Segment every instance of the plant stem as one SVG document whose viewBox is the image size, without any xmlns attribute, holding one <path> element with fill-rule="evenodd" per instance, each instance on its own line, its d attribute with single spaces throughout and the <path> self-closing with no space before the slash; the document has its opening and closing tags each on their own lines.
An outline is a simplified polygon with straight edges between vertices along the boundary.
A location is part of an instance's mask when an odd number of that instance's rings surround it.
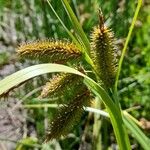
<svg viewBox="0 0 150 150">
<path fill-rule="evenodd" d="M 92 88 L 89 88 L 98 96 L 101 101 L 102 99 L 110 116 L 110 118 L 114 131 L 120 150 L 130 150 L 131 148 L 127 132 L 126 131 L 123 121 L 121 111 L 120 113 L 120 108 L 117 107 L 117 106 L 110 97 L 105 90 L 93 81 L 92 80 L 90 81 L 85 79 L 84 81 L 87 86 Z"/>
<path fill-rule="evenodd" d="M 149 150 L 150 146 L 150 139 L 147 137 L 145 135 L 138 127 L 134 122 L 133 120 L 132 120 L 128 117 L 127 117 L 126 113 L 124 116 L 123 114 L 123 120 L 127 128 L 131 130 L 129 131 L 132 131 L 133 136 L 135 137 L 142 146 L 144 150 Z"/>
<path fill-rule="evenodd" d="M 75 30 L 76 30 L 76 32 L 79 36 L 83 42 L 84 46 L 85 44 L 86 49 L 85 49 L 87 54 L 89 55 L 90 51 L 90 43 L 80 24 L 74 13 L 71 8 L 67 0 L 61 0 L 63 4 L 66 11 L 67 12 L 72 24 L 73 25 Z"/>
<path fill-rule="evenodd" d="M 89 42 L 81 27 L 77 27 L 80 28 L 79 34 L 81 30 L 82 33 L 81 34 L 82 38 L 83 37 L 85 45 L 86 45 L 84 48 L 84 50 L 78 40 L 76 38 L 69 30 L 65 25 L 56 12 L 52 6 L 49 0 L 47 0 L 48 3 L 51 9 L 61 24 L 66 31 L 73 41 L 78 47 L 82 52 L 85 58 L 85 59 L 87 62 L 88 63 L 93 67 L 94 67 L 93 62 L 89 56 L 88 53 L 90 52 L 88 52 L 90 48 Z M 77 26 L 80 26 L 78 22 L 76 17 L 74 15 L 72 11 L 71 11 L 73 15 L 73 17 L 75 21 Z M 68 6 L 68 3 L 67 5 L 69 8 L 70 11 L 70 6 Z M 88 46 L 88 51 L 87 49 Z"/>
<path fill-rule="evenodd" d="M 101 145 L 102 147 L 101 138 L 101 133 L 100 133 L 102 121 L 100 117 L 100 114 L 96 114 L 95 112 L 94 116 L 94 120 L 93 131 L 93 143 L 92 141 L 93 144 L 92 149 L 94 150 L 98 150 L 102 149 Z M 95 108 L 100 109 L 101 109 L 102 102 L 100 101 L 98 97 L 96 97 L 95 102 Z"/>
<path fill-rule="evenodd" d="M 119 61 L 119 64 L 116 77 L 115 86 L 115 91 L 117 91 L 118 81 L 121 70 L 122 65 L 123 61 L 127 48 L 129 41 L 131 37 L 132 31 L 133 31 L 136 20 L 141 6 L 142 4 L 142 0 L 138 0 L 138 4 L 136 9 L 135 12 L 132 22 L 132 23 L 129 30 L 125 43 L 124 48 L 123 48 L 121 57 Z"/>
<path fill-rule="evenodd" d="M 110 116 L 110 120 L 111 120 L 115 135 L 116 135 L 117 142 L 119 146 L 119 149 L 122 150 L 131 150 L 131 148 L 127 132 L 126 133 L 126 129 L 123 122 L 122 116 L 118 108 L 117 107 L 110 110 L 107 106 L 107 108 L 108 112 Z"/>
</svg>

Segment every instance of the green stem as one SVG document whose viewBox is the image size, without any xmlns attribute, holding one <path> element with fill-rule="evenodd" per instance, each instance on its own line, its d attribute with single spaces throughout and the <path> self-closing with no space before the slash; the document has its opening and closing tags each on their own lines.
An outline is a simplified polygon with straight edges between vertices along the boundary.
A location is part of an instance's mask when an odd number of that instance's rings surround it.
<svg viewBox="0 0 150 150">
<path fill-rule="evenodd" d="M 149 150 L 150 146 L 150 139 L 146 137 L 144 133 L 139 129 L 141 128 L 137 128 L 139 127 L 135 124 L 133 120 L 126 116 L 126 114 L 123 115 L 123 120 L 127 128 L 131 131 L 133 135 L 138 141 L 142 146 L 144 150 Z"/>
<path fill-rule="evenodd" d="M 118 68 L 116 77 L 115 86 L 115 91 L 117 91 L 118 81 L 121 70 L 122 65 L 123 61 L 127 48 L 129 41 L 131 37 L 132 31 L 133 31 L 136 20 L 141 6 L 142 4 L 142 0 L 138 0 L 138 4 L 136 9 L 135 12 L 132 22 L 132 23 L 129 30 L 125 43 L 123 50 L 122 49 L 122 54 L 120 59 Z"/>
<path fill-rule="evenodd" d="M 128 135 L 124 124 L 123 122 L 122 115 L 120 113 L 119 109 L 117 107 L 110 110 L 108 107 L 106 107 L 108 112 L 110 116 L 110 120 L 111 120 L 115 135 L 116 135 L 117 142 L 119 146 L 119 149 L 122 150 L 131 150 L 131 148 Z"/>
<path fill-rule="evenodd" d="M 76 45 L 79 46 L 80 44 L 79 43 L 73 35 L 65 25 L 56 12 L 51 4 L 49 0 L 47 0 L 47 2 L 49 5 L 51 9 L 61 24 L 71 38 Z"/>
<path fill-rule="evenodd" d="M 76 30 L 76 32 L 79 36 L 83 42 L 84 46 L 85 44 L 86 50 L 86 52 L 89 56 L 90 50 L 90 43 L 80 24 L 74 13 L 69 4 L 67 0 L 61 0 L 63 4 L 65 9 L 66 9 L 66 13 L 67 12 L 72 24 L 73 25 L 75 30 Z"/>
<path fill-rule="evenodd" d="M 101 139 L 102 141 L 101 136 L 100 130 L 101 130 L 102 119 L 100 118 L 100 114 L 94 114 L 94 118 L 93 131 L 93 143 L 92 141 L 93 144 L 92 149 L 94 150 L 98 150 L 102 149 L 101 145 L 102 147 Z M 101 102 L 98 97 L 96 97 L 95 102 L 95 108 L 100 109 L 101 109 L 102 104 L 102 100 Z"/>
<path fill-rule="evenodd" d="M 22 106 L 25 108 L 46 108 L 44 107 L 49 108 L 57 108 L 58 106 L 58 104 L 27 104 Z M 60 108 L 62 105 L 59 105 Z"/>
<path fill-rule="evenodd" d="M 83 32 L 82 28 L 80 27 L 78 28 L 80 28 L 79 33 L 81 32 L 81 35 L 80 35 L 83 40 L 84 38 L 84 43 L 86 43 L 85 46 L 84 50 L 79 42 L 69 30 L 65 25 L 56 12 L 51 4 L 49 0 L 47 0 L 47 2 L 49 5 L 51 9 L 61 24 L 71 38 L 75 44 L 76 44 L 83 54 L 85 58 L 85 59 L 87 62 L 88 63 L 93 67 L 94 67 L 93 62 L 89 56 L 88 54 L 90 49 L 89 41 L 88 40 L 86 36 Z M 69 8 L 69 9 L 72 13 L 70 14 L 72 14 L 76 24 L 76 26 L 80 26 L 79 24 L 76 17 L 75 17 L 72 11 L 70 10 L 70 7 L 68 4 L 67 5 Z M 85 50 L 88 49 L 88 51 Z"/>
<path fill-rule="evenodd" d="M 92 84 L 92 83 L 85 79 L 85 83 L 88 87 L 92 87 L 91 89 L 93 92 L 94 93 L 100 98 L 98 99 L 102 99 L 110 116 L 110 118 L 114 131 L 120 150 L 131 150 L 131 148 L 127 132 L 126 131 L 123 121 L 122 116 L 120 109 L 113 101 L 103 88 L 102 88 L 96 84 Z"/>
</svg>

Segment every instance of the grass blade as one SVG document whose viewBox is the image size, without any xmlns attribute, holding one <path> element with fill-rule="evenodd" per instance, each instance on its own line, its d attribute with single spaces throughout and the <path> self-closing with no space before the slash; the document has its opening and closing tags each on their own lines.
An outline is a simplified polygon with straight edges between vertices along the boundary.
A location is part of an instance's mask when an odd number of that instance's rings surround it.
<svg viewBox="0 0 150 150">
<path fill-rule="evenodd" d="M 47 73 L 58 72 L 62 72 L 71 73 L 84 77 L 85 84 L 89 87 L 89 89 L 93 91 L 99 98 L 100 99 L 102 99 L 105 105 L 110 116 L 110 117 L 119 146 L 121 150 L 126 149 L 126 150 L 130 150 L 130 146 L 128 137 L 126 132 L 124 126 L 121 114 L 119 110 L 114 103 L 110 97 L 102 87 L 100 86 L 93 80 L 87 76 L 76 70 L 67 66 L 56 64 L 39 64 L 41 65 L 36 65 L 26 68 L 11 75 L 0 81 L 0 86 L 1 84 L 0 91 L 0 95 L 2 95 L 6 92 L 12 89 L 18 85 L 28 80 L 40 75 Z"/>
<path fill-rule="evenodd" d="M 129 41 L 131 37 L 132 32 L 134 28 L 135 23 L 140 9 L 142 4 L 142 0 L 138 0 L 138 4 L 136 9 L 135 12 L 131 25 L 126 39 L 124 47 L 122 51 L 121 58 L 120 56 L 119 64 L 116 77 L 115 86 L 115 91 L 117 91 L 117 88 L 119 77 L 120 74 L 123 61 L 127 48 Z"/>
<path fill-rule="evenodd" d="M 82 31 L 83 32 L 82 35 L 83 33 L 85 37 L 87 40 L 86 40 L 83 41 L 83 42 L 79 43 L 79 42 L 76 38 L 69 30 L 65 25 L 56 12 L 51 4 L 49 0 L 47 0 L 48 3 L 51 9 L 61 24 L 68 34 L 73 41 L 83 53 L 85 59 L 92 67 L 93 65 L 93 63 L 87 52 L 85 52 L 86 46 L 88 45 L 89 49 L 90 47 L 90 46 L 89 42 L 84 32 Z M 82 43 L 86 43 L 84 42 L 85 41 L 87 41 L 87 42 L 87 44 L 85 44 L 84 44 L 84 48 L 81 43 Z M 80 25 L 78 22 L 79 27 Z M 73 13 L 73 12 L 71 9 L 72 13 Z M 73 26 L 76 27 L 76 26 L 77 25 Z M 80 38 L 81 40 L 83 39 L 81 38 Z M 80 26 L 81 29 L 81 31 L 82 29 Z"/>
<path fill-rule="evenodd" d="M 149 150 L 150 146 L 150 141 L 146 136 L 134 122 L 125 115 L 123 116 L 123 120 L 127 128 L 128 128 L 135 138 L 141 145 L 144 149 L 145 150 Z"/>
<path fill-rule="evenodd" d="M 66 11 L 68 15 L 75 30 L 78 36 L 79 34 L 80 38 L 84 44 L 86 48 L 86 53 L 89 54 L 90 48 L 90 44 L 88 39 L 81 26 L 80 23 L 79 23 L 77 18 L 71 8 L 68 2 L 66 1 L 68 0 L 62 0 L 62 2 L 64 5 Z"/>
<path fill-rule="evenodd" d="M 76 38 L 74 36 L 65 25 L 58 15 L 55 10 L 51 4 L 49 0 L 47 0 L 47 2 L 53 12 L 61 24 L 68 34 L 75 44 L 80 47 L 79 45 L 80 45 Z"/>
</svg>

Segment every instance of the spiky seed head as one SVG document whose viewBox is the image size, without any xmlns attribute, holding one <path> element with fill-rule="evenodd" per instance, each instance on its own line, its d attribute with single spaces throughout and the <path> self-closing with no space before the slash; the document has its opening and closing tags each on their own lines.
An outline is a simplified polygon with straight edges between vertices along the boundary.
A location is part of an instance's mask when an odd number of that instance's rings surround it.
<svg viewBox="0 0 150 150">
<path fill-rule="evenodd" d="M 79 121 L 80 118 L 82 114 L 83 110 L 83 106 L 88 106 L 90 103 L 90 94 L 88 90 L 87 89 L 83 89 L 85 90 L 81 93 L 77 95 L 76 95 L 75 99 L 74 99 L 66 105 L 60 108 L 56 116 L 51 123 L 47 133 L 47 137 L 46 142 L 53 139 L 57 139 L 61 137 L 61 136 L 65 136 L 73 127 L 74 124 Z"/>
<path fill-rule="evenodd" d="M 82 78 L 82 77 L 77 76 L 77 75 L 65 73 L 63 73 L 55 75 L 51 80 L 50 78 L 50 81 L 46 83 L 46 84 L 43 88 L 43 89 L 39 98 L 45 98 L 49 96 L 57 94 L 58 95 L 64 94 L 63 93 L 65 89 L 66 91 L 68 87 L 73 86 L 76 84 L 80 83 Z"/>
<path fill-rule="evenodd" d="M 80 50 L 78 49 L 76 45 L 68 41 L 64 40 L 65 41 L 57 40 L 40 40 L 32 42 L 23 44 L 18 47 L 17 53 L 22 57 L 34 58 L 38 58 L 39 60 L 51 62 L 57 62 L 61 61 L 65 62 L 69 60 L 80 58 L 81 54 Z"/>
<path fill-rule="evenodd" d="M 100 21 L 101 21 L 99 26 L 94 28 L 94 29 L 91 35 L 91 56 L 93 60 L 95 67 L 96 70 L 99 77 L 102 81 L 104 83 L 105 87 L 109 88 L 113 86 L 115 81 L 116 72 L 117 66 L 117 60 L 115 56 L 116 56 L 115 54 L 116 48 L 114 35 L 110 29 L 105 25 L 103 20 L 103 16 L 100 16 Z"/>
</svg>

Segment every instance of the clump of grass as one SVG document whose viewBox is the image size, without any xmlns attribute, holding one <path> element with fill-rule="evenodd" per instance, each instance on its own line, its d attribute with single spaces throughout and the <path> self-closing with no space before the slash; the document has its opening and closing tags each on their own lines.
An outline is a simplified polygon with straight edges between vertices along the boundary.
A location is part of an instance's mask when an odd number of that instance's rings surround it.
<svg viewBox="0 0 150 150">
<path fill-rule="evenodd" d="M 81 86 L 83 81 L 75 75 L 62 73 L 53 77 L 50 81 L 46 83 L 41 93 L 40 98 L 44 98 L 50 95 L 55 95 L 56 94 L 60 96 L 66 92 L 69 87 L 76 87 L 74 90 L 81 91 L 83 92 L 78 92 L 71 97 L 72 101 L 71 102 L 59 109 L 57 116 L 53 120 L 50 127 L 47 140 L 49 139 L 58 138 L 62 135 L 66 135 L 70 130 L 81 115 L 83 111 L 83 106 L 86 106 L 86 103 L 89 104 L 90 94 L 86 93 L 90 93 L 85 86 Z M 116 61 L 114 53 L 115 50 L 114 37 L 111 31 L 105 26 L 103 16 L 101 11 L 99 15 L 100 19 L 100 24 L 98 28 L 94 28 L 94 30 L 91 35 L 92 39 L 91 44 L 91 58 L 93 58 L 94 65 L 96 66 L 96 71 L 99 78 L 103 83 L 105 87 L 110 87 L 114 84 L 116 72 Z M 37 58 L 41 60 L 46 59 L 50 62 L 55 62 L 60 61 L 63 63 L 71 59 L 72 60 L 76 58 L 82 59 L 81 55 L 82 55 L 81 50 L 73 43 L 67 41 L 55 40 L 39 40 L 39 41 L 27 43 L 20 46 L 17 51 L 18 55 L 22 57 L 28 58 L 33 58 L 33 59 Z M 79 88 L 78 84 L 81 83 L 80 86 L 83 88 Z"/>
<path fill-rule="evenodd" d="M 56 41 L 52 44 L 48 45 L 42 41 L 38 41 L 37 43 L 32 43 L 23 45 L 18 51 L 20 55 L 25 56 L 30 56 L 33 58 L 43 58 L 44 56 L 48 57 L 49 61 L 53 60 L 65 62 L 72 59 L 73 54 L 77 54 L 79 52 L 80 56 L 83 54 L 84 57 L 78 57 L 80 61 L 85 60 L 89 65 L 90 63 L 91 70 L 95 76 L 91 78 L 87 75 L 67 66 L 54 64 L 40 65 L 33 67 L 31 67 L 13 75 L 7 80 L 12 83 L 5 86 L 6 80 L 1 81 L 2 85 L 6 88 L 0 94 L 1 95 L 6 91 L 8 91 L 13 88 L 19 83 L 25 82 L 25 81 L 43 73 L 54 72 L 63 72 L 73 73 L 84 77 L 84 82 L 89 89 L 87 89 L 84 85 L 82 89 L 78 89 L 77 93 L 61 108 L 59 108 L 57 115 L 53 119 L 50 125 L 49 131 L 47 133 L 47 141 L 48 141 L 54 138 L 58 138 L 68 133 L 76 122 L 80 118 L 83 111 L 83 106 L 91 105 L 90 104 L 91 91 L 100 99 L 103 101 L 109 114 L 110 118 L 116 137 L 118 144 L 120 149 L 124 150 L 130 150 L 131 148 L 128 136 L 125 125 L 129 128 L 143 147 L 147 148 L 149 144 L 147 138 L 135 125 L 132 121 L 122 114 L 121 109 L 119 105 L 119 101 L 115 102 L 112 100 L 118 99 L 116 91 L 111 90 L 111 94 L 103 87 L 110 88 L 114 85 L 115 79 L 117 83 L 119 76 L 123 59 L 126 49 L 129 40 L 132 32 L 139 9 L 141 5 L 141 0 L 139 1 L 131 27 L 121 58 L 119 65 L 119 67 L 116 78 L 116 60 L 114 53 L 115 49 L 114 41 L 114 37 L 110 30 L 105 26 L 102 13 L 100 13 L 100 23 L 99 27 L 94 29 L 92 36 L 91 49 L 90 48 L 90 44 L 71 8 L 66 0 L 62 0 L 65 8 L 74 26 L 77 35 L 73 36 L 64 25 L 62 21 L 61 22 L 77 46 L 77 48 L 69 44 L 68 43 L 69 47 L 64 44 L 59 44 L 62 42 Z M 50 92 L 54 93 L 58 90 L 58 87 L 62 87 L 64 83 L 69 86 L 70 82 L 64 82 L 67 80 L 58 76 L 58 81 L 54 82 L 53 79 L 45 86 L 46 90 L 42 89 L 46 97 Z M 60 19 L 48 0 L 50 6 L 58 18 L 60 21 Z M 17 80 L 16 77 L 23 74 L 23 78 Z M 100 84 L 99 80 L 103 81 L 103 85 Z M 48 68 L 41 70 L 43 69 L 39 66 Z M 47 66 L 53 67 L 50 70 Z M 32 70 L 36 74 L 34 75 L 32 74 Z M 90 58 L 89 51 L 92 53 Z M 141 139 L 139 135 L 143 135 Z M 93 80 L 94 78 L 98 83 Z M 93 56 L 93 61 L 91 59 Z M 40 73 L 37 73 L 38 70 Z M 80 82 L 83 84 L 83 81 Z M 68 63 L 68 65 L 72 65 Z M 10 85 L 10 87 L 7 86 Z"/>
</svg>

